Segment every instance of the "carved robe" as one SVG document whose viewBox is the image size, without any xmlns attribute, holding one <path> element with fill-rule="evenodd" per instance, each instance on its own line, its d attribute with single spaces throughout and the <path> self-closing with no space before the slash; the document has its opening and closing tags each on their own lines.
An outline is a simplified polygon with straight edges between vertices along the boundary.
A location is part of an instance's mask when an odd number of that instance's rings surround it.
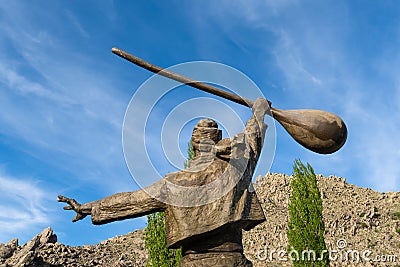
<svg viewBox="0 0 400 267">
<path fill-rule="evenodd" d="M 241 245 L 241 229 L 249 230 L 266 219 L 251 183 L 252 177 L 262 148 L 266 125 L 261 121 L 259 126 L 254 116 L 247 122 L 243 133 L 237 134 L 231 139 L 224 139 L 217 143 L 216 147 L 225 146 L 230 143 L 230 155 L 222 155 L 209 153 L 193 159 L 188 170 L 168 174 L 150 190 L 157 190 L 159 199 L 169 200 L 173 197 L 183 198 L 192 203 L 207 203 L 199 206 L 185 207 L 173 206 L 152 197 L 143 190 L 132 192 L 119 193 L 94 202 L 89 203 L 92 207 L 91 215 L 93 224 L 103 224 L 113 221 L 136 217 L 162 210 L 166 211 L 166 226 L 167 246 L 171 248 L 182 246 L 187 247 L 193 247 L 196 242 L 203 242 L 204 238 L 224 235 L 224 231 L 229 235 L 230 231 L 240 231 L 240 247 Z M 168 189 L 168 182 L 189 188 L 188 192 L 180 190 L 176 193 Z M 197 190 L 199 188 L 206 190 Z"/>
</svg>

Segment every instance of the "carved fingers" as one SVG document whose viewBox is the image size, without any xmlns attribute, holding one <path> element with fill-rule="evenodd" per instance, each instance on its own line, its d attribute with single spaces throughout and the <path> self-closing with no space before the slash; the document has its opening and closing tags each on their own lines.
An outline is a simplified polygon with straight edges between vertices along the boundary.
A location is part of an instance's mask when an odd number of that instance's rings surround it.
<svg viewBox="0 0 400 267">
<path fill-rule="evenodd" d="M 77 214 L 72 220 L 72 222 L 75 222 L 80 220 L 86 217 L 87 215 L 88 214 L 77 213 Z"/>
<path fill-rule="evenodd" d="M 59 201 L 57 202 L 63 202 L 68 204 L 68 206 L 66 206 L 62 209 L 67 210 L 74 210 L 77 214 L 73 220 L 71 221 L 75 222 L 84 218 L 88 215 L 81 212 L 81 206 L 75 199 L 69 198 L 59 195 L 57 200 Z"/>
<path fill-rule="evenodd" d="M 69 204 L 69 206 L 65 206 L 64 209 L 67 210 L 73 210 L 77 212 L 79 212 L 80 204 L 75 200 L 71 198 L 69 198 L 59 195 L 58 198 L 58 202 L 63 202 Z"/>
</svg>

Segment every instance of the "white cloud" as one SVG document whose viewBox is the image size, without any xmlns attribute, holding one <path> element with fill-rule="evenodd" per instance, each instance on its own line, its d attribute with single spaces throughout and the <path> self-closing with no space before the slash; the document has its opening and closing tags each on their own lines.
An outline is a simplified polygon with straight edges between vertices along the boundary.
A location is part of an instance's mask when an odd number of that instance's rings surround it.
<svg viewBox="0 0 400 267">
<path fill-rule="evenodd" d="M 23 96 L 28 96 L 33 95 L 48 99 L 52 101 L 62 102 L 66 103 L 71 102 L 65 97 L 61 96 L 57 94 L 52 91 L 45 88 L 39 83 L 28 80 L 27 78 L 19 74 L 17 71 L 13 70 L 11 66 L 5 66 L 4 61 L 2 65 L 0 62 L 0 81 L 6 84 L 6 87 L 17 92 Z"/>
<path fill-rule="evenodd" d="M 121 92 L 114 88 L 121 84 L 119 80 L 105 73 L 110 72 L 110 65 L 101 60 L 97 61 L 83 50 L 75 50 L 62 41 L 66 33 L 59 35 L 53 31 L 44 29 L 38 24 L 31 21 L 24 15 L 27 9 L 16 4 L 6 9 L 2 15 L 9 18 L 0 27 L 0 31 L 5 42 L 0 43 L 1 50 L 0 55 L 0 106 L 7 111 L 0 114 L 0 132 L 15 142 L 13 147 L 73 174 L 72 179 L 95 180 L 106 190 L 131 183 L 129 176 L 119 183 L 108 179 L 104 182 L 96 175 L 112 175 L 115 168 L 120 172 L 124 163 L 121 151 L 121 129 L 125 106 L 128 100 L 121 99 Z M 51 26 L 62 27 L 63 20 L 53 18 L 59 14 L 46 14 L 46 19 L 55 23 Z M 60 15 L 73 20 L 75 16 L 68 12 Z M 9 53 L 5 46 L 11 47 L 17 54 Z M 79 24 L 76 20 L 73 30 L 79 31 Z M 14 21 L 11 17 L 18 14 L 18 19 Z M 84 36 L 84 29 L 80 32 Z"/>
<path fill-rule="evenodd" d="M 88 32 L 87 32 L 79 21 L 77 17 L 70 11 L 69 10 L 65 10 L 65 12 L 68 18 L 74 26 L 79 33 L 85 38 L 89 38 L 90 36 Z"/>
<path fill-rule="evenodd" d="M 240 0 L 238 1 L 219 1 L 217 2 L 211 1 L 212 5 L 210 9 L 220 16 L 224 16 L 228 11 L 230 15 L 234 14 L 242 19 L 247 23 L 255 24 L 252 26 L 259 27 L 261 22 L 264 26 L 265 18 L 278 15 L 286 9 L 286 8 L 297 5 L 298 1 L 296 0 L 268 0 L 264 1 L 254 0 Z M 223 10 L 224 12 L 220 12 Z"/>
<path fill-rule="evenodd" d="M 52 220 L 49 211 L 49 203 L 55 199 L 53 196 L 40 187 L 40 185 L 32 180 L 18 178 L 10 176 L 1 171 L 0 174 L 0 204 L 0 231 L 0 242 L 5 242 L 15 237 L 29 238 L 31 234 L 32 229 L 37 229 L 44 228 L 51 224 Z"/>
</svg>

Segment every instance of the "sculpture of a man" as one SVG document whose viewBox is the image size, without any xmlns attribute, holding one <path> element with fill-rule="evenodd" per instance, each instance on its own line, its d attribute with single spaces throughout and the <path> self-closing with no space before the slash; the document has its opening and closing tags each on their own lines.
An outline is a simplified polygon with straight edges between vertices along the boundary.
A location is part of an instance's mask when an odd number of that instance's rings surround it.
<svg viewBox="0 0 400 267">
<path fill-rule="evenodd" d="M 251 262 L 244 256 L 242 242 L 242 230 L 249 230 L 266 219 L 251 182 L 253 174 L 262 149 L 265 133 L 267 127 L 264 123 L 264 117 L 270 108 L 267 100 L 260 98 L 254 102 L 252 109 L 253 115 L 247 122 L 243 133 L 237 134 L 232 138 L 221 139 L 221 131 L 212 119 L 201 119 L 194 128 L 191 140 L 195 156 L 191 161 L 188 169 L 168 174 L 153 187 L 132 192 L 119 193 L 93 202 L 86 203 L 81 205 L 73 199 L 59 196 L 59 201 L 70 205 L 63 209 L 74 210 L 77 214 L 73 221 L 78 221 L 90 214 L 93 224 L 103 224 L 119 220 L 138 217 L 158 211 L 166 211 L 166 225 L 167 247 L 172 248 L 182 247 L 183 255 L 181 266 L 252 266 Z M 212 187 L 205 190 L 194 191 L 190 194 L 174 193 L 167 185 L 172 184 L 186 188 L 203 188 L 218 181 L 219 188 Z M 191 202 L 191 205 L 172 205 L 171 197 L 181 197 Z M 197 201 L 201 205 L 194 205 Z"/>
</svg>

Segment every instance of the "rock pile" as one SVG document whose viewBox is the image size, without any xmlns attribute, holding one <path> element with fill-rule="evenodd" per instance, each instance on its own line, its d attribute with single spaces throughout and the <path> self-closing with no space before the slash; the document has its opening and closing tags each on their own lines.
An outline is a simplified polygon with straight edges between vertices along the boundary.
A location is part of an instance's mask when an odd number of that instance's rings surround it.
<svg viewBox="0 0 400 267">
<path fill-rule="evenodd" d="M 0 267 L 34 267 L 38 266 L 49 267 L 65 267 L 63 266 L 74 267 L 117 266 L 121 267 L 136 266 L 145 266 L 147 258 L 147 253 L 144 246 L 143 230 L 136 231 L 123 236 L 114 237 L 104 241 L 96 245 L 87 245 L 80 247 L 67 246 L 57 242 L 57 237 L 50 228 L 48 228 L 21 247 L 18 244 L 18 240 L 14 239 L 6 244 L 0 244 Z"/>
<path fill-rule="evenodd" d="M 400 192 L 394 193 L 382 193 L 348 184 L 345 179 L 332 176 L 327 177 L 317 176 L 318 183 L 323 201 L 323 214 L 325 225 L 325 239 L 328 249 L 335 252 L 331 256 L 336 259 L 330 262 L 332 266 L 400 266 Z M 14 239 L 4 244 L 0 244 L 0 267 L 11 266 L 50 266 L 55 267 L 68 266 L 145 266 L 147 255 L 144 245 L 143 230 L 136 231 L 123 236 L 112 238 L 95 245 L 87 245 L 80 247 L 74 247 L 60 244 L 50 228 L 48 228 L 21 247 L 18 243 L 18 239 Z M 248 232 L 244 232 L 243 239 L 246 256 L 252 261 L 254 266 L 291 266 L 290 261 L 280 260 L 290 258 L 278 255 L 279 249 L 287 252 L 288 242 L 286 232 L 288 220 L 288 209 L 291 176 L 280 174 L 269 174 L 265 177 L 261 177 L 256 181 L 255 187 L 262 206 L 267 217 L 267 221 Z M 372 261 L 368 261 L 361 256 L 366 251 L 371 251 L 367 256 Z M 357 251 L 359 255 L 357 263 Z"/>
<path fill-rule="evenodd" d="M 42 233 L 37 235 L 30 241 L 21 247 L 18 244 L 18 238 L 13 239 L 5 244 L 0 244 L 0 263 L 4 266 L 29 266 L 35 263 L 39 264 L 40 257 L 37 256 L 37 252 L 36 250 L 46 246 L 49 244 L 54 244 L 57 240 L 56 234 L 55 236 L 50 228 L 46 228 Z"/>
</svg>

